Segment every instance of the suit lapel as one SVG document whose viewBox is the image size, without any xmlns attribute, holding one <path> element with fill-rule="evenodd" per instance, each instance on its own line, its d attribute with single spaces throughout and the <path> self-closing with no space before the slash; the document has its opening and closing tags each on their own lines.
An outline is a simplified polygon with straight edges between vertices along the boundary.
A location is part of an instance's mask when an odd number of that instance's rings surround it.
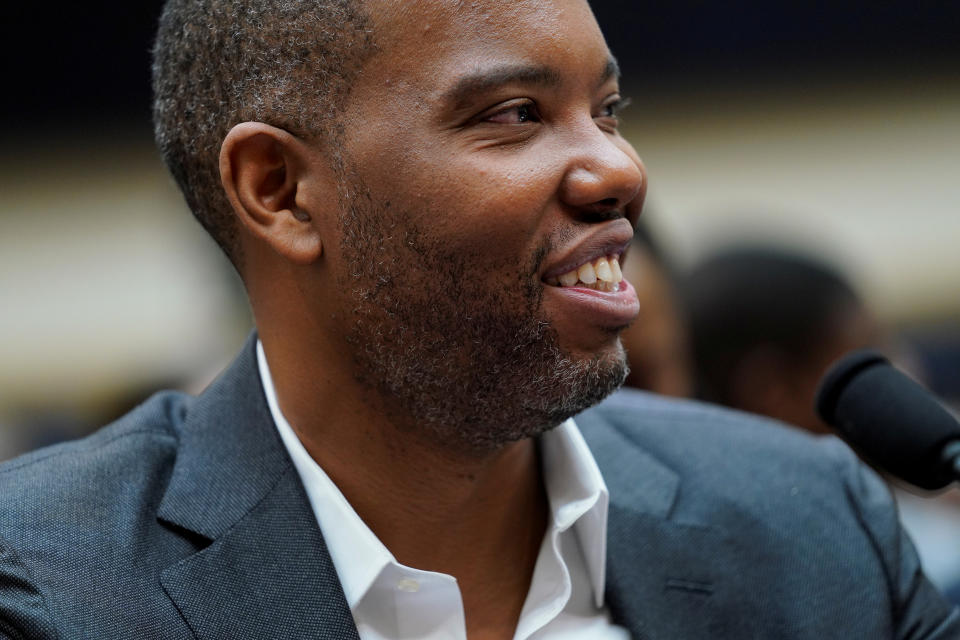
<svg viewBox="0 0 960 640">
<path fill-rule="evenodd" d="M 201 537 L 206 545 L 199 552 L 162 571 L 160 583 L 199 639 L 254 637 L 355 639 L 359 638 L 338 579 L 300 480 L 277 434 L 262 391 L 255 354 L 256 335 L 252 335 L 235 363 L 198 399 L 189 412 L 180 437 L 180 447 L 168 489 L 158 510 L 158 518 L 170 527 Z"/>
<path fill-rule="evenodd" d="M 220 638 L 289 638 L 358 639 L 357 630 L 312 512 L 302 507 L 305 500 L 296 471 L 290 466 L 269 495 L 232 528 L 203 550 L 162 572 L 162 585 L 200 640 Z"/>
<path fill-rule="evenodd" d="M 163 571 L 160 583 L 199 639 L 251 637 L 358 639 L 357 632 L 340 584 L 303 488 L 271 420 L 257 371 L 254 334 L 234 364 L 192 405 L 183 427 L 178 458 L 157 516 L 163 523 L 203 541 L 202 550 Z M 593 410 L 576 418 L 610 488 L 606 598 L 616 622 L 628 628 L 636 639 L 752 637 L 749 615 L 736 621 L 723 614 L 735 610 L 736 580 L 720 579 L 729 573 L 731 553 L 743 557 L 743 546 L 721 529 L 675 513 L 681 490 L 678 475 L 637 446 L 629 432 L 643 425 L 624 425 L 621 431 Z"/>
<path fill-rule="evenodd" d="M 682 488 L 677 474 L 647 453 L 621 431 L 593 411 L 576 418 L 601 469 L 611 497 L 608 523 L 606 601 L 616 622 L 628 628 L 635 639 L 654 640 L 752 636 L 736 634 L 724 616 L 730 609 L 730 599 L 738 597 L 724 580 L 731 541 L 724 530 L 676 515 L 677 505 Z M 643 413 L 631 412 L 632 420 Z M 640 430 L 642 425 L 630 425 Z"/>
</svg>

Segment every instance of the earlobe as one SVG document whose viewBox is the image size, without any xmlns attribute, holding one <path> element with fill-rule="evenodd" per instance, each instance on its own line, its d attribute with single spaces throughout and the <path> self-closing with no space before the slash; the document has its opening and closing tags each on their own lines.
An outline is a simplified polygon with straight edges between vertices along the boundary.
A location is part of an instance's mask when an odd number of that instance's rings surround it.
<svg viewBox="0 0 960 640">
<path fill-rule="evenodd" d="M 234 126 L 228 133 L 221 147 L 220 160 L 221 180 L 229 201 L 243 229 L 255 239 L 265 243 L 286 259 L 297 264 L 310 264 L 321 258 L 323 247 L 318 225 L 314 224 L 313 215 L 299 205 L 298 191 L 304 188 L 311 163 L 307 157 L 309 150 L 305 143 L 283 130 L 263 123 L 247 122 Z"/>
</svg>

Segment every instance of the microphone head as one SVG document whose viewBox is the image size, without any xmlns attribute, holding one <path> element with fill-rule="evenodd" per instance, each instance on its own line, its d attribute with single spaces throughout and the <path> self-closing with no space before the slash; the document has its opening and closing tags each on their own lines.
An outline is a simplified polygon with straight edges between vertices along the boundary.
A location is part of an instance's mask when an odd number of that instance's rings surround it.
<svg viewBox="0 0 960 640">
<path fill-rule="evenodd" d="M 888 359 L 877 351 L 870 349 L 860 349 L 846 354 L 831 365 L 819 383 L 815 396 L 815 407 L 818 414 L 827 424 L 836 428 L 835 421 L 836 417 L 835 412 L 840 396 L 846 389 L 848 384 L 864 369 L 878 365 L 890 365 Z"/>
<path fill-rule="evenodd" d="M 944 455 L 944 449 L 950 442 L 960 442 L 960 424 L 926 389 L 891 365 L 888 360 L 876 351 L 863 350 L 851 353 L 833 365 L 821 381 L 816 396 L 816 409 L 821 418 L 836 430 L 864 457 L 886 471 L 916 486 L 930 490 L 944 488 L 956 478 L 950 459 Z"/>
</svg>

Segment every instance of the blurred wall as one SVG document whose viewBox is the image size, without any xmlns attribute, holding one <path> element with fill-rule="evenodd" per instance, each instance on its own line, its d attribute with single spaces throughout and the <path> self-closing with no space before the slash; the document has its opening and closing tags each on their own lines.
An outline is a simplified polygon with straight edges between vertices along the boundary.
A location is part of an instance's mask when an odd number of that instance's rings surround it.
<svg viewBox="0 0 960 640">
<path fill-rule="evenodd" d="M 925 77 L 795 77 L 790 84 L 756 85 L 699 91 L 694 87 L 652 104 L 642 103 L 629 113 L 626 134 L 641 153 L 650 173 L 650 202 L 653 218 L 682 259 L 692 260 L 705 251 L 733 240 L 754 239 L 801 247 L 824 256 L 848 269 L 881 319 L 899 325 L 937 318 L 960 317 L 960 110 L 960 76 L 930 74 Z"/>
</svg>

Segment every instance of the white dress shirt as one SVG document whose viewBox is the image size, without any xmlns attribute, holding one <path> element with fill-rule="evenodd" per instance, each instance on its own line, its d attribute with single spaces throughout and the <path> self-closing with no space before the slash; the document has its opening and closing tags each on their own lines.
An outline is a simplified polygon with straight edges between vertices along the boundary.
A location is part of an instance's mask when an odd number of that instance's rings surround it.
<svg viewBox="0 0 960 640">
<path fill-rule="evenodd" d="M 572 419 L 540 437 L 542 467 L 551 515 L 513 640 L 629 639 L 626 629 L 613 625 L 603 603 L 608 493 L 595 461 Z M 257 351 L 261 379 L 272 417 L 306 490 L 362 640 L 467 640 L 463 603 L 456 579 L 449 575 L 417 569 L 400 564 L 359 517 L 336 486 L 309 455 L 279 409 L 272 380 L 263 350 L 258 340 Z"/>
</svg>

